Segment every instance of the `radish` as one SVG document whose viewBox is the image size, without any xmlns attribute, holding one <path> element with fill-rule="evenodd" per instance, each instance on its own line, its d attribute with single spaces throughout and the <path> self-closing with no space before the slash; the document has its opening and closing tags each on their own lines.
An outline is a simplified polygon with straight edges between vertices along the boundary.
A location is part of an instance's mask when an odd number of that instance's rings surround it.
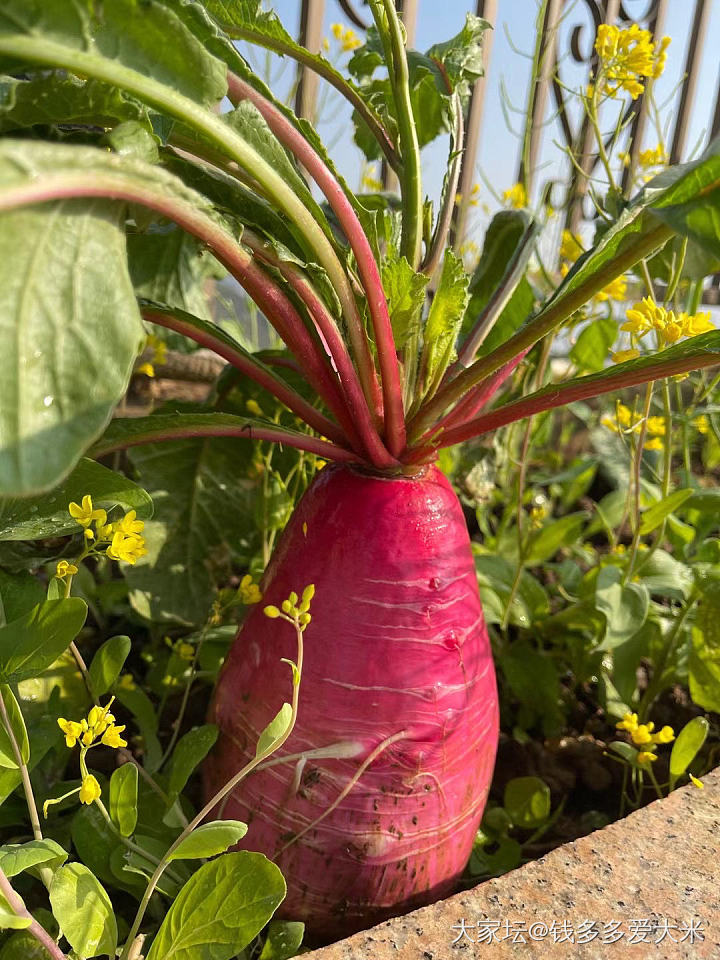
<svg viewBox="0 0 720 960">
<path fill-rule="evenodd" d="M 314 582 L 313 619 L 307 632 L 300 705 L 294 733 L 282 751 L 229 796 L 223 815 L 249 822 L 249 846 L 275 858 L 287 879 L 289 892 L 282 909 L 286 917 L 307 919 L 315 937 L 327 940 L 450 891 L 468 858 L 490 784 L 498 736 L 498 710 L 495 677 L 465 521 L 459 502 L 446 478 L 432 465 L 407 478 L 389 479 L 344 466 L 327 466 L 305 493 L 273 556 L 263 581 L 263 602 L 278 603 L 306 582 Z M 210 797 L 253 756 L 258 737 L 287 695 L 288 679 L 280 659 L 294 657 L 294 637 L 257 606 L 242 627 L 218 683 L 210 716 L 222 733 L 204 774 Z"/>
<path fill-rule="evenodd" d="M 264 600 L 243 623 L 219 680 L 210 711 L 221 736 L 204 769 L 208 802 L 191 823 L 215 811 L 249 821 L 247 845 L 279 860 L 289 885 L 284 915 L 307 922 L 311 939 L 327 940 L 450 891 L 464 866 L 485 804 L 497 744 L 498 718 L 495 679 L 463 512 L 451 487 L 435 465 L 437 451 L 553 407 L 720 363 L 720 335 L 717 331 L 487 409 L 498 390 L 530 351 L 615 278 L 658 252 L 676 232 L 720 256 L 720 242 L 712 215 L 720 196 L 720 158 L 712 154 L 664 174 L 627 204 L 544 304 L 520 326 L 499 323 L 526 269 L 538 232 L 530 222 L 478 316 L 465 321 L 469 278 L 446 245 L 458 181 L 463 135 L 462 98 L 477 75 L 483 22 L 471 17 L 461 36 L 432 49 L 426 73 L 442 77 L 439 113 L 454 119 L 447 179 L 434 230 L 424 209 L 418 141 L 403 34 L 393 0 L 369 0 L 380 41 L 364 60 L 387 67 L 387 94 L 367 97 L 328 63 L 296 47 L 250 3 L 143 0 L 143 16 L 174 41 L 151 51 L 123 32 L 126 16 L 103 17 L 103 7 L 68 18 L 64 5 L 10 0 L 11 11 L 0 19 L 0 54 L 27 70 L 60 70 L 119 90 L 159 119 L 161 164 L 107 148 L 26 137 L 0 141 L 0 214 L 31 205 L 70 229 L 75 203 L 90 223 L 128 211 L 130 229 L 142 229 L 148 210 L 195 236 L 254 300 L 283 340 L 290 356 L 251 355 L 221 328 L 166 304 L 140 302 L 144 317 L 214 350 L 304 424 L 303 430 L 214 410 L 114 420 L 91 451 L 95 456 L 157 440 L 209 436 L 252 438 L 293 446 L 332 462 L 311 484 L 279 542 L 263 581 Z M 312 130 L 271 98 L 231 43 L 233 37 L 248 38 L 317 68 L 353 105 L 401 184 L 401 225 L 387 207 L 375 221 L 333 171 Z M 315 584 L 301 683 L 292 689 L 296 723 L 274 757 L 255 754 L 257 737 L 287 700 L 291 683 L 284 663 L 297 655 L 291 631 L 262 611 Z M 104 411 L 85 421 L 61 410 L 74 432 L 66 469 L 76 460 L 76 436 L 91 444 Z M 62 308 L 69 323 L 82 285 L 74 263 Z M 308 191 L 298 166 L 315 181 L 335 215 L 333 224 Z M 95 334 L 83 329 L 83 349 L 102 350 L 102 313 Z M 128 942 L 169 859 L 157 866 Z M 90 142 L 108 123 L 104 114 L 77 139 Z M 237 108 L 230 117 L 216 109 L 225 91 Z M 127 294 L 127 271 L 117 269 L 116 287 Z M 432 276 L 435 295 L 427 308 L 423 290 Z M 39 42 L 40 23 L 51 39 Z"/>
</svg>

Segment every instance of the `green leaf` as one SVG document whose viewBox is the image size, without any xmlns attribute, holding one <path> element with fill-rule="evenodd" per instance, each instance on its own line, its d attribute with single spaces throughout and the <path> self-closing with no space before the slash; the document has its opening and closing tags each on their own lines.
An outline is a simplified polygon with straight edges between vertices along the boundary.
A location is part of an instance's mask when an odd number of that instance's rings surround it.
<svg viewBox="0 0 720 960">
<path fill-rule="evenodd" d="M 0 683 L 15 683 L 28 678 L 38 676 L 60 656 L 75 638 L 84 624 L 87 611 L 87 604 L 79 598 L 46 601 L 37 605 L 26 615 L 0 628 Z"/>
<path fill-rule="evenodd" d="M 503 805 L 515 826 L 527 829 L 531 829 L 545 822 L 549 816 L 551 807 L 550 789 L 544 781 L 536 777 L 518 777 L 510 780 L 505 787 Z"/>
<path fill-rule="evenodd" d="M 50 901 L 54 915 L 64 936 L 81 959 L 103 955 L 114 956 L 117 940 L 117 927 L 114 910 L 106 892 L 92 872 L 81 863 L 70 863 L 60 868 L 55 874 L 49 890 Z"/>
<path fill-rule="evenodd" d="M 621 757 L 628 763 L 636 767 L 638 766 L 638 752 L 635 747 L 623 741 L 614 741 L 608 744 L 609 749 Z"/>
<path fill-rule="evenodd" d="M 618 331 L 617 322 L 611 313 L 599 318 L 591 320 L 583 329 L 569 352 L 569 357 L 581 371 L 595 372 L 604 369 L 607 363 L 610 351 L 617 338 Z"/>
<path fill-rule="evenodd" d="M 622 573 L 618 567 L 610 565 L 601 569 L 596 580 L 595 601 L 596 609 L 606 617 L 606 629 L 604 638 L 597 650 L 609 650 L 625 642 L 641 629 L 647 617 L 649 606 L 649 595 L 646 587 L 641 584 L 631 583 L 623 586 L 620 581 Z"/>
<path fill-rule="evenodd" d="M 466 97 L 477 79 L 484 75 L 483 39 L 486 30 L 492 28 L 489 22 L 470 13 L 466 13 L 466 20 L 460 32 L 448 41 L 436 44 L 427 51 L 428 58 L 443 65 L 443 76 L 462 97 Z"/>
<path fill-rule="evenodd" d="M 532 536 L 525 561 L 526 565 L 531 566 L 540 565 L 553 557 L 561 548 L 575 543 L 580 537 L 588 517 L 583 513 L 574 513 L 548 523 L 536 534 Z"/>
<path fill-rule="evenodd" d="M 260 955 L 259 960 L 290 960 L 298 954 L 304 938 L 305 924 L 297 921 L 288 921 L 272 920 L 268 927 L 266 939 Z"/>
<path fill-rule="evenodd" d="M 273 719 L 260 734 L 256 748 L 256 757 L 272 752 L 276 745 L 287 732 L 292 721 L 292 706 L 288 703 L 284 703 L 280 710 Z"/>
<path fill-rule="evenodd" d="M 679 733 L 673 745 L 669 765 L 671 790 L 678 778 L 686 772 L 705 742 L 709 729 L 709 722 L 703 717 L 693 717 L 683 728 Z"/>
<path fill-rule="evenodd" d="M 60 57 L 58 49 L 81 52 L 100 68 L 107 59 L 170 88 L 202 105 L 213 108 L 227 92 L 225 65 L 209 53 L 183 22 L 182 3 L 173 9 L 155 0 L 116 0 L 102 9 L 102 15 L 98 16 L 94 3 L 68 4 L 61 0 L 5 0 L 0 15 L 0 48 L 17 63 L 22 63 L 22 55 L 14 52 L 25 49 L 22 41 L 31 40 L 37 48 L 36 57 L 48 63 Z"/>
<path fill-rule="evenodd" d="M 127 120 L 108 132 L 103 139 L 103 143 L 107 143 L 115 153 L 137 159 L 151 164 L 159 162 L 158 138 L 144 125 L 135 120 Z"/>
<path fill-rule="evenodd" d="M 4 895 L 0 893 L 0 929 L 26 929 L 32 922 L 31 917 L 21 917 L 16 914 L 10 906 Z"/>
<path fill-rule="evenodd" d="M 39 580 L 28 572 L 24 571 L 14 574 L 0 569 L 0 626 L 21 616 L 45 598 L 45 592 Z M 2 511 L 2 501 L 0 501 L 0 514 Z"/>
<path fill-rule="evenodd" d="M 134 763 L 127 762 L 115 770 L 110 778 L 109 793 L 110 816 L 123 837 L 130 837 L 136 828 L 138 814 L 138 770 Z"/>
<path fill-rule="evenodd" d="M 425 391 L 435 391 L 444 373 L 454 356 L 455 344 L 461 327 L 469 297 L 468 289 L 469 279 L 461 260 L 449 248 L 445 254 L 443 268 L 438 286 L 433 296 L 424 330 L 424 349 L 423 354 Z"/>
<path fill-rule="evenodd" d="M 556 737 L 563 727 L 563 718 L 560 706 L 561 700 L 560 676 L 554 658 L 547 654 L 540 652 L 524 639 L 515 641 L 498 656 L 498 665 L 513 697 L 517 699 L 524 711 L 524 726 L 528 728 L 539 722 L 546 737 Z"/>
<path fill-rule="evenodd" d="M 425 293 L 429 278 L 423 274 L 414 271 L 405 257 L 385 261 L 382 268 L 382 281 L 386 296 L 396 346 L 400 349 L 419 331 L 421 314 L 425 300 Z"/>
<path fill-rule="evenodd" d="M 190 731 L 180 738 L 173 752 L 172 756 L 167 793 L 170 800 L 170 806 L 178 798 L 193 771 L 207 755 L 214 745 L 218 736 L 218 727 L 212 724 L 206 724 Z"/>
<path fill-rule="evenodd" d="M 243 101 L 235 109 L 224 115 L 226 122 L 242 136 L 243 140 L 251 146 L 283 179 L 288 186 L 300 199 L 323 229 L 329 239 L 333 239 L 332 231 L 322 210 L 314 199 L 308 186 L 284 148 L 271 131 L 266 122 L 255 106 L 248 101 Z"/>
<path fill-rule="evenodd" d="M 493 217 L 485 235 L 482 253 L 470 282 L 469 290 L 470 296 L 462 329 L 463 334 L 467 334 L 503 281 L 530 225 L 527 214 L 521 211 L 501 211 Z M 487 335 L 478 351 L 478 356 L 484 356 L 509 338 L 531 314 L 535 300 L 534 293 L 524 276 L 519 281 L 493 327 Z"/>
<path fill-rule="evenodd" d="M 159 765 L 162 754 L 162 750 L 157 736 L 158 720 L 153 703 L 144 691 L 138 687 L 131 689 L 124 687 L 117 687 L 116 693 L 117 700 L 133 714 L 142 737 L 145 755 L 144 765 L 150 773 L 154 773 Z"/>
<path fill-rule="evenodd" d="M 64 864 L 68 856 L 67 852 L 54 840 L 46 838 L 41 840 L 35 840 L 20 844 L 11 844 L 0 846 L 0 866 L 7 877 L 11 878 L 25 871 L 29 871 L 40 866 L 49 866 L 53 871 Z"/>
<path fill-rule="evenodd" d="M 640 525 L 640 534 L 644 536 L 656 529 L 676 510 L 686 502 L 694 494 L 694 490 L 689 488 L 675 491 L 662 499 L 643 512 Z"/>
<path fill-rule="evenodd" d="M 0 384 L 0 495 L 32 494 L 49 488 L 70 470 L 88 444 L 100 434 L 125 389 L 141 335 L 140 319 L 126 269 L 121 206 L 101 199 L 57 201 L 39 208 L 0 213 L 0 311 L 7 320 L 0 333 L 4 375 Z M 0 200 L 3 192 L 4 166 L 0 157 Z"/>
<path fill-rule="evenodd" d="M 144 531 L 148 555 L 124 571 L 130 590 L 131 603 L 138 612 L 152 621 L 175 620 L 187 624 L 203 624 L 213 599 L 216 582 L 224 582 L 230 571 L 230 561 L 249 563 L 257 536 L 253 513 L 256 501 L 254 481 L 248 477 L 246 468 L 253 454 L 252 444 L 239 444 L 236 440 L 211 438 L 172 441 L 135 448 L 130 453 L 131 460 L 155 502 L 155 515 Z M 231 512 L 227 511 L 227 497 L 232 489 L 235 506 Z M 141 429 L 137 421 L 129 421 L 128 430 Z M 161 422 L 164 417 L 152 417 L 143 423 Z M 186 415 L 167 418 L 177 424 Z"/>
<path fill-rule="evenodd" d="M 468 867 L 473 876 L 491 877 L 500 876 L 519 866 L 522 861 L 522 848 L 520 843 L 512 838 L 502 837 L 497 841 L 486 838 L 480 833 L 477 838 L 482 838 L 482 842 L 475 842 Z"/>
<path fill-rule="evenodd" d="M 182 841 L 168 859 L 170 860 L 203 859 L 213 857 L 224 852 L 244 837 L 247 832 L 247 825 L 239 821 L 229 820 L 224 820 L 206 823 L 196 828 Z"/>
<path fill-rule="evenodd" d="M 720 713 L 720 588 L 711 588 L 705 591 L 699 603 L 694 627 L 692 631 L 692 642 L 688 665 L 690 694 L 694 702 L 704 709 Z"/>
<path fill-rule="evenodd" d="M 76 124 L 89 124 L 106 127 L 111 126 L 118 121 L 133 120 L 147 122 L 146 110 L 142 105 L 126 96 L 122 91 L 96 80 L 85 81 L 64 72 L 43 72 L 40 76 L 23 79 L 4 77 L 0 80 L 0 134 L 24 129 L 37 125 Z"/>
<path fill-rule="evenodd" d="M 83 496 L 89 493 L 92 497 L 94 507 L 100 507 L 109 512 L 118 506 L 125 511 L 135 510 L 138 519 L 145 520 L 152 516 L 153 506 L 150 497 L 144 490 L 121 474 L 91 460 L 83 458 L 61 485 L 40 497 L 32 498 L 0 500 L 0 540 L 17 541 L 57 537 L 80 533 L 80 527 L 67 511 L 70 502 L 81 503 Z"/>
<path fill-rule="evenodd" d="M 138 297 L 187 311 L 200 318 L 210 319 L 210 304 L 207 293 L 207 278 L 218 274 L 218 265 L 199 241 L 178 228 L 172 228 L 161 231 L 129 235 L 127 244 L 130 275 Z"/>
<path fill-rule="evenodd" d="M 682 236 L 686 236 L 697 242 L 704 251 L 720 257 L 720 229 L 718 225 L 718 214 L 720 206 L 720 139 L 716 137 L 708 146 L 700 158 L 693 162 L 668 168 L 649 182 L 643 192 L 650 197 L 652 214 Z"/>
<path fill-rule="evenodd" d="M 517 571 L 516 565 L 497 555 L 476 555 L 475 562 L 479 586 L 487 621 L 493 623 L 501 623 L 512 592 L 512 587 Z M 516 592 L 511 605 L 509 622 L 520 627 L 527 628 L 549 612 L 549 603 L 547 594 L 539 582 L 528 571 L 522 571 L 519 588 Z"/>
<path fill-rule="evenodd" d="M 285 896 L 286 886 L 279 869 L 261 854 L 244 851 L 227 854 L 202 866 L 185 885 L 173 903 L 158 932 L 147 955 L 147 960 L 229 960 L 246 947 L 265 925 Z"/>
<path fill-rule="evenodd" d="M 119 635 L 110 638 L 102 644 L 95 654 L 89 668 L 89 676 L 96 698 L 108 692 L 114 685 L 131 650 L 131 640 L 128 636 Z"/>
<path fill-rule="evenodd" d="M 20 707 L 10 687 L 6 684 L 0 684 L 0 694 L 8 716 L 9 725 L 20 753 L 22 763 L 27 765 L 30 758 L 30 748 L 27 730 Z M 10 738 L 3 722 L 0 721 L 0 766 L 11 769 L 18 769 L 18 765 Z"/>
</svg>

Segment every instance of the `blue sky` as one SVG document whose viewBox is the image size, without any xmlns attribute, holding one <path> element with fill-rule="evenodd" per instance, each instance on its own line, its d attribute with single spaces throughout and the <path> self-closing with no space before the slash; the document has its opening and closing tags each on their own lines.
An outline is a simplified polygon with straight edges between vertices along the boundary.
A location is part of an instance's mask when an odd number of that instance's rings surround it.
<svg viewBox="0 0 720 960">
<path fill-rule="evenodd" d="M 515 181 L 518 161 L 518 131 L 522 129 L 523 117 L 513 111 L 525 108 L 537 12 L 537 0 L 499 0 L 498 22 L 494 32 L 482 137 L 478 153 L 477 179 L 481 184 L 481 198 L 490 210 L 476 212 L 475 230 L 481 237 L 485 221 L 498 204 L 492 193 L 499 195 Z M 675 115 L 686 56 L 694 3 L 689 0 L 671 0 L 664 31 L 672 37 L 665 73 L 656 84 L 656 98 L 664 125 L 669 125 Z M 711 126 L 718 83 L 718 58 L 716 52 L 720 47 L 720 3 L 713 3 L 690 132 L 688 154 L 696 151 Z M 332 156 L 352 185 L 358 184 L 363 165 L 361 155 L 353 143 L 349 109 L 334 91 L 328 92 L 317 129 L 330 148 Z M 422 50 L 459 32 L 467 11 L 475 8 L 473 0 L 419 0 L 419 16 L 415 46 Z M 576 89 L 582 83 L 584 71 L 570 60 L 568 37 L 572 28 L 581 22 L 587 26 L 580 42 L 587 50 L 592 41 L 586 4 L 579 2 L 567 5 L 558 48 L 566 53 L 560 69 L 563 82 Z M 552 117 L 554 102 L 551 96 L 537 179 L 540 183 L 564 173 L 566 162 L 554 141 L 560 137 L 560 126 Z M 426 193 L 436 199 L 446 167 L 447 139 L 443 137 L 424 150 L 423 164 Z M 271 85 L 277 96 L 285 96 L 294 78 L 293 64 L 253 52 L 255 66 L 263 69 L 270 63 Z M 298 0 L 277 0 L 272 4 L 291 33 L 296 33 L 300 6 Z M 326 33 L 330 36 L 330 23 L 345 20 L 335 0 L 326 0 Z M 628 13 L 640 15 L 647 7 L 647 0 L 624 0 Z M 657 134 L 651 130 L 644 146 L 656 146 Z"/>
</svg>

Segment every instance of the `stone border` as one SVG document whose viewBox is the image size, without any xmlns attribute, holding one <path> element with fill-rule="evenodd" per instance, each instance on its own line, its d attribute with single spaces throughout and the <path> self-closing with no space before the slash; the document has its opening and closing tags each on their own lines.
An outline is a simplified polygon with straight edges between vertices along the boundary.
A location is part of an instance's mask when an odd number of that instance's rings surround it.
<svg viewBox="0 0 720 960">
<path fill-rule="evenodd" d="M 539 957 L 560 960 L 583 958 L 590 960 L 645 960 L 649 958 L 720 958 L 720 768 L 704 777 L 705 790 L 689 785 L 586 837 L 567 844 L 509 874 L 309 954 L 311 960 L 468 960 L 472 957 L 506 958 Z M 579 943 L 582 921 L 599 921 L 586 936 L 594 939 Z M 495 933 L 491 924 L 477 925 L 482 921 L 501 921 Z M 577 939 L 561 941 L 571 927 Z M 615 943 L 603 942 L 623 933 Z M 479 941 L 492 935 L 492 943 Z"/>
</svg>

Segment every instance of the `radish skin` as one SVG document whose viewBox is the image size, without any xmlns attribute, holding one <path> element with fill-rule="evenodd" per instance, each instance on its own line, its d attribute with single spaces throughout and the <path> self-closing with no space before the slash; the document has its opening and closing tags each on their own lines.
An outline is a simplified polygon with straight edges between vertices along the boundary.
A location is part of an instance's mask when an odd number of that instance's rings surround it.
<svg viewBox="0 0 720 960">
<path fill-rule="evenodd" d="M 262 603 L 253 608 L 238 634 L 218 682 L 209 718 L 221 728 L 217 745 L 205 765 L 205 792 L 210 798 L 254 753 L 259 734 L 288 698 L 292 678 L 281 658 L 294 658 L 295 636 L 287 624 L 263 616 L 264 604 L 280 605 L 290 593 L 315 583 L 295 730 L 282 750 L 238 787 L 225 803 L 221 816 L 246 820 L 250 828 L 243 845 L 276 859 L 289 885 L 281 916 L 305 921 L 313 942 L 329 941 L 450 893 L 468 859 L 492 777 L 498 733 L 496 682 L 464 515 L 449 482 L 434 466 L 413 477 L 385 478 L 341 465 L 325 467 L 302 498 L 264 575 Z"/>
</svg>

